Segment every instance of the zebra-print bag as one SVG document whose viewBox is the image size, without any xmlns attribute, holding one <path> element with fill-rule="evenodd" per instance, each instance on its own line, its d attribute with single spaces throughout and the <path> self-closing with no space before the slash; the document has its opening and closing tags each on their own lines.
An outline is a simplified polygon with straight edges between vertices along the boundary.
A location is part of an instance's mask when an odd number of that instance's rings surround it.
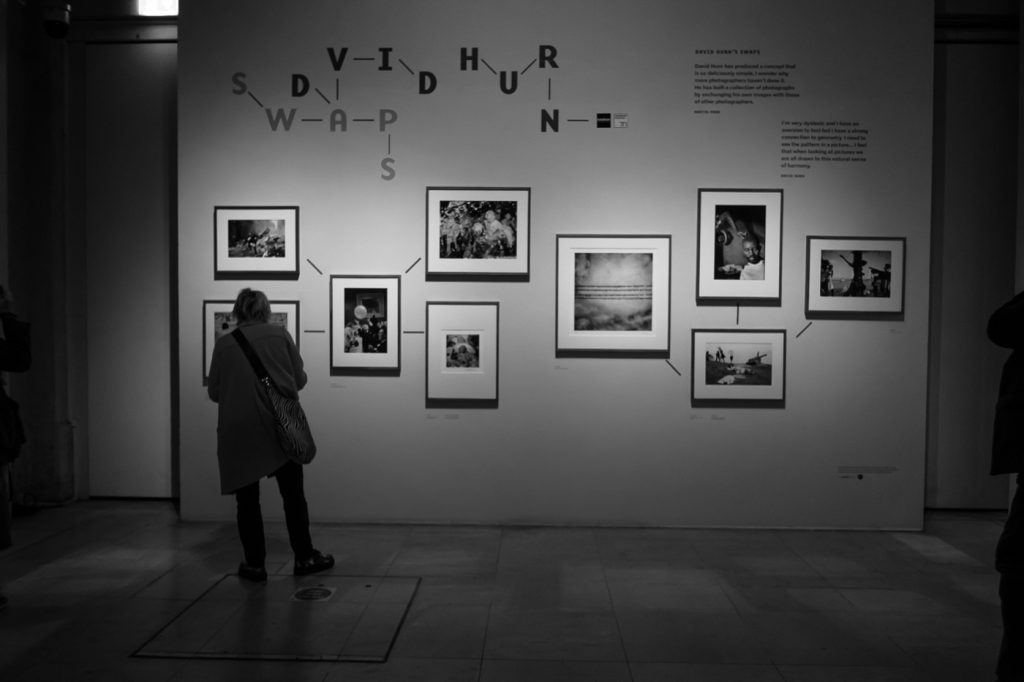
<svg viewBox="0 0 1024 682">
<path fill-rule="evenodd" d="M 267 375 L 259 380 L 268 399 L 268 403 L 275 416 L 275 428 L 279 444 L 290 459 L 301 464 L 308 464 L 316 455 L 316 448 L 306 416 L 300 403 L 281 394 Z"/>
<path fill-rule="evenodd" d="M 316 455 L 316 447 L 307 418 L 299 401 L 285 396 L 279 391 L 245 337 L 237 327 L 232 333 L 239 345 L 245 353 L 256 374 L 261 392 L 267 399 L 267 403 L 275 417 L 275 429 L 279 445 L 290 459 L 300 464 L 308 464 Z"/>
</svg>

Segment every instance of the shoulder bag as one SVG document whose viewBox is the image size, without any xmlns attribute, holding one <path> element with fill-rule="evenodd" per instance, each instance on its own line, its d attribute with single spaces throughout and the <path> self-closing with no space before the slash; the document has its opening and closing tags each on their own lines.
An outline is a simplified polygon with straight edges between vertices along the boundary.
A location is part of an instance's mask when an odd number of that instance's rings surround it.
<svg viewBox="0 0 1024 682">
<path fill-rule="evenodd" d="M 279 444 L 290 459 L 300 464 L 308 464 L 316 455 L 316 448 L 304 410 L 298 400 L 291 399 L 281 393 L 241 330 L 236 328 L 232 335 L 246 355 L 255 373 L 262 392 L 267 397 L 269 406 L 275 417 L 275 426 Z"/>
</svg>

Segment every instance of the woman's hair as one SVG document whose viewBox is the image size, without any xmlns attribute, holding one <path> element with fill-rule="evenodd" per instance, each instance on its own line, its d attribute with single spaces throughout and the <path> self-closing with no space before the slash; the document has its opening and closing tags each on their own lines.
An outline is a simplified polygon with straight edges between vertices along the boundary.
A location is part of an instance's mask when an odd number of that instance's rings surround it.
<svg viewBox="0 0 1024 682">
<path fill-rule="evenodd" d="M 262 291 L 245 288 L 239 292 L 234 305 L 233 314 L 237 323 L 256 322 L 267 323 L 270 318 L 270 305 L 266 296 Z"/>
</svg>

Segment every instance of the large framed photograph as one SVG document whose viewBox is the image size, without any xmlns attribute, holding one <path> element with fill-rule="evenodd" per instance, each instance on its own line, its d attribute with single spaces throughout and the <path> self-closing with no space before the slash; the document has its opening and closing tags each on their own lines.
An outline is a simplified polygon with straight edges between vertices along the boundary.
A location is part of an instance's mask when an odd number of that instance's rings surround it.
<svg viewBox="0 0 1024 682">
<path fill-rule="evenodd" d="M 207 385 L 214 346 L 217 340 L 222 336 L 231 333 L 237 325 L 233 312 L 234 300 L 204 300 L 203 305 L 203 386 Z M 270 322 L 286 329 L 298 347 L 299 341 L 299 300 L 275 300 L 270 302 L 271 309 Z"/>
<path fill-rule="evenodd" d="M 807 241 L 807 256 L 805 310 L 808 318 L 902 319 L 904 310 L 906 238 L 808 236 Z"/>
<path fill-rule="evenodd" d="M 217 206 L 214 210 L 214 235 L 215 279 L 297 279 L 299 275 L 299 208 L 295 206 L 267 206 L 253 207 L 231 206 Z"/>
<path fill-rule="evenodd" d="M 463 404 L 467 406 L 497 406 L 498 395 L 499 345 L 499 304 L 495 302 L 428 302 L 426 306 L 426 397 L 428 405 Z"/>
<path fill-rule="evenodd" d="M 557 235 L 556 243 L 556 356 L 604 356 L 627 355 L 668 357 L 670 344 L 671 237 L 667 235 L 628 236 L 608 235 Z"/>
<path fill-rule="evenodd" d="M 363 374 L 399 374 L 401 353 L 400 276 L 331 275 L 330 281 L 330 375 Z"/>
<path fill-rule="evenodd" d="M 700 189 L 698 193 L 698 241 L 697 304 L 702 305 L 716 304 L 781 305 L 783 194 L 782 189 Z"/>
<path fill-rule="evenodd" d="M 530 188 L 438 187 L 427 187 L 426 192 L 426 279 L 487 279 L 528 280 L 530 269 Z"/>
<path fill-rule="evenodd" d="M 786 354 L 786 330 L 747 330 L 695 329 L 692 333 L 692 351 L 691 396 L 693 406 L 748 406 L 783 405 L 785 397 Z"/>
</svg>

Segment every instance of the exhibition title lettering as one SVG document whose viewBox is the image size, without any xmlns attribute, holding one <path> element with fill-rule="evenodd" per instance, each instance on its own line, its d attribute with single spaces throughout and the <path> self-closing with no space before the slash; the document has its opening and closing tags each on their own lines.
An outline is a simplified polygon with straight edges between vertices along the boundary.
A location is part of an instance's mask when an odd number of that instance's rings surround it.
<svg viewBox="0 0 1024 682">
<path fill-rule="evenodd" d="M 514 94 L 518 88 L 520 71 L 496 71 L 479 57 L 479 48 L 462 47 L 460 54 L 460 71 L 479 71 L 481 62 L 498 77 L 500 90 L 506 94 Z M 286 131 L 290 130 L 297 110 L 292 108 L 286 112 L 283 108 L 274 109 L 266 108 L 266 115 L 273 131 L 282 128 Z M 438 81 L 434 72 L 423 70 L 416 73 L 401 60 L 397 60 L 410 74 L 418 76 L 419 94 L 430 95 L 437 89 Z M 558 69 L 556 60 L 557 49 L 549 45 L 540 45 L 538 58 L 523 69 L 522 74 L 536 64 L 541 70 L 547 68 Z M 310 94 L 311 82 L 308 75 L 294 72 L 291 76 L 291 97 L 304 97 Z M 348 48 L 327 47 L 327 52 L 330 63 L 335 72 L 340 73 L 348 56 Z M 330 130 L 346 132 L 348 125 L 348 115 L 343 109 L 334 109 L 330 115 Z M 377 70 L 387 72 L 396 70 L 392 61 L 393 48 L 381 46 L 378 50 L 380 63 Z M 237 72 L 232 76 L 234 94 L 241 95 L 249 93 L 245 72 Z M 379 113 L 379 124 L 381 132 L 397 120 L 397 113 L 389 109 L 381 109 Z M 331 102 L 321 90 L 313 88 L 326 103 Z M 357 58 L 362 62 L 371 58 Z M 552 118 L 557 121 L 557 115 Z"/>
<path fill-rule="evenodd" d="M 496 70 L 482 58 L 478 47 L 460 47 L 460 71 L 479 71 L 482 64 L 496 77 L 502 94 L 511 95 L 518 90 L 520 77 L 535 66 L 539 69 L 558 69 L 557 49 L 550 45 L 539 45 L 537 57 L 520 71 Z M 418 95 L 430 95 L 438 89 L 438 78 L 434 72 L 425 70 L 415 71 L 403 60 L 394 57 L 394 47 L 378 47 L 376 57 L 352 57 L 355 62 L 376 62 L 378 71 L 391 72 L 396 70 L 396 64 L 417 79 Z M 290 131 L 296 119 L 297 108 L 265 107 L 249 88 L 246 72 L 240 71 L 232 74 L 233 94 L 250 96 L 265 112 L 271 131 Z M 331 100 L 311 79 L 306 73 L 296 72 L 290 76 L 290 93 L 293 98 L 303 98 L 314 94 L 330 105 Z M 347 132 L 350 120 L 348 112 L 342 108 L 334 108 L 324 117 L 299 118 L 300 122 L 321 123 L 326 120 L 331 132 Z M 394 109 L 380 108 L 375 118 L 351 118 L 353 123 L 376 123 L 379 132 L 384 133 L 398 120 L 398 114 Z M 340 74 L 349 57 L 349 47 L 326 47 L 329 64 L 335 73 Z M 541 110 L 541 132 L 557 131 L 559 127 L 559 111 Z M 382 179 L 393 180 L 395 160 L 389 156 L 381 160 Z M 335 100 L 340 99 L 340 79 L 335 80 Z"/>
</svg>

